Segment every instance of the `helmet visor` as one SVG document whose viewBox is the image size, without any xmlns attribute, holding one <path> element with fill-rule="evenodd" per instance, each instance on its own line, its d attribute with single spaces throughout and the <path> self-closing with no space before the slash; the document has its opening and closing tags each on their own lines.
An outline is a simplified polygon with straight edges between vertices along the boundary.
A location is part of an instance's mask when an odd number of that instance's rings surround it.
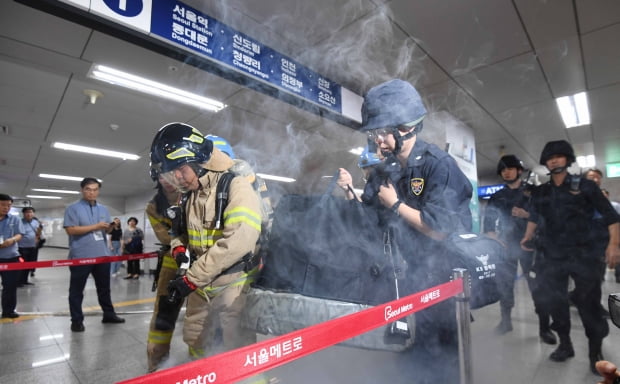
<svg viewBox="0 0 620 384">
<path fill-rule="evenodd" d="M 184 164 L 170 171 L 160 173 L 159 177 L 163 182 L 168 184 L 173 187 L 180 192 L 185 193 L 195 189 L 198 185 L 198 177 L 196 173 L 190 164 Z"/>
</svg>

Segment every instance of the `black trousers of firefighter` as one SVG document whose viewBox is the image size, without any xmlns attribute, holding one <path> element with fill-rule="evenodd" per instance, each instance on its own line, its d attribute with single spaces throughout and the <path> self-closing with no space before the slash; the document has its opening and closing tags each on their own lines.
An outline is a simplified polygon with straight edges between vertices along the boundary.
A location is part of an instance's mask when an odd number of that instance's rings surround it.
<svg viewBox="0 0 620 384">
<path fill-rule="evenodd" d="M 559 247 L 552 250 L 545 250 L 545 256 L 539 267 L 536 280 L 546 294 L 540 298 L 552 316 L 552 329 L 557 332 L 561 339 L 569 337 L 571 326 L 568 295 L 569 276 L 574 280 L 575 288 L 572 299 L 577 308 L 585 330 L 586 335 L 590 342 L 599 342 L 609 334 L 609 326 L 602 313 L 600 303 L 602 294 L 601 290 L 600 269 L 598 260 L 594 258 L 589 248 L 585 246 L 565 248 Z"/>
</svg>

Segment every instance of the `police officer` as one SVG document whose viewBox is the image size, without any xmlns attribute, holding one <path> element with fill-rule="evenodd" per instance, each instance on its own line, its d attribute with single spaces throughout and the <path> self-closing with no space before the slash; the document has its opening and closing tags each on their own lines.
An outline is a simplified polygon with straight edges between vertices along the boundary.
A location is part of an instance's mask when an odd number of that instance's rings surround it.
<svg viewBox="0 0 620 384">
<path fill-rule="evenodd" d="M 151 149 L 151 163 L 156 172 L 165 180 L 186 195 L 185 212 L 187 232 L 171 240 L 172 253 L 177 262 L 186 256 L 185 247 L 197 258 L 185 274 L 170 282 L 168 290 L 171 296 L 188 297 L 183 331 L 184 341 L 188 344 L 191 357 L 199 358 L 207 355 L 209 344 L 209 330 L 213 323 L 219 324 L 222 330 L 224 350 L 231 350 L 255 342 L 256 334 L 240 326 L 240 314 L 245 304 L 245 296 L 253 277 L 257 272 L 257 267 L 244 262 L 244 256 L 254 250 L 261 230 L 260 201 L 246 177 L 236 177 L 231 181 L 228 203 L 224 211 L 223 228 L 216 228 L 216 189 L 219 179 L 233 164 L 233 160 L 218 149 L 194 127 L 180 123 L 170 123 L 161 128 L 154 138 Z"/>
<path fill-rule="evenodd" d="M 597 185 L 591 181 L 569 173 L 567 169 L 575 160 L 573 148 L 566 140 L 547 142 L 540 156 L 540 164 L 546 166 L 550 173 L 550 181 L 534 189 L 532 196 L 532 209 L 521 245 L 526 250 L 531 250 L 528 242 L 532 239 L 538 223 L 544 222 L 545 229 L 541 235 L 544 261 L 541 265 L 537 276 L 544 285 L 544 290 L 547 294 L 544 299 L 553 319 L 552 329 L 558 333 L 560 341 L 558 348 L 550 354 L 551 361 L 562 362 L 575 355 L 570 336 L 570 318 L 568 298 L 568 280 L 571 276 L 575 283 L 575 294 L 573 299 L 582 321 L 589 344 L 590 370 L 596 374 L 595 362 L 603 359 L 601 348 L 603 339 L 609 333 L 609 327 L 600 310 L 601 290 L 599 269 L 591 255 L 590 230 L 595 209 L 600 213 L 609 231 L 610 236 L 605 253 L 608 262 L 613 265 L 619 255 L 618 240 L 618 231 L 620 219 Z"/>
<path fill-rule="evenodd" d="M 533 261 L 533 252 L 521 250 L 520 241 L 524 234 L 529 216 L 529 210 L 531 190 L 533 186 L 522 181 L 522 174 L 524 170 L 522 161 L 516 155 L 504 155 L 499 161 L 497 167 L 497 173 L 505 183 L 504 187 L 492 195 L 485 210 L 484 229 L 486 234 L 501 241 L 506 247 L 506 257 L 498 270 L 498 279 L 500 284 L 500 297 L 501 320 L 495 330 L 496 334 L 503 334 L 512 331 L 511 311 L 514 306 L 514 283 L 519 261 L 530 288 L 539 320 L 539 334 L 543 342 L 554 345 L 557 341 L 555 336 L 550 330 L 549 315 L 543 305 L 537 305 L 536 297 L 538 292 L 535 285 L 534 279 L 529 276 Z"/>
<path fill-rule="evenodd" d="M 397 79 L 386 82 L 373 88 L 366 94 L 362 107 L 362 130 L 367 132 L 369 140 L 378 147 L 383 156 L 395 158 L 400 170 L 395 170 L 379 185 L 377 196 L 379 203 L 393 213 L 392 220 L 397 223 L 394 233 L 394 242 L 408 264 L 408 287 L 405 293 L 409 294 L 449 281 L 451 274 L 450 251 L 441 241 L 451 232 L 471 230 L 472 221 L 469 204 L 472 193 L 472 185 L 449 154 L 434 145 L 416 137 L 422 129 L 422 122 L 427 113 L 419 94 L 410 83 Z M 422 348 L 421 355 L 428 362 L 437 360 L 437 356 L 455 352 L 457 344 L 456 324 L 453 301 L 448 300 L 416 313 L 416 348 Z M 428 365 L 426 372 L 432 382 L 452 382 L 454 372 Z"/>
</svg>

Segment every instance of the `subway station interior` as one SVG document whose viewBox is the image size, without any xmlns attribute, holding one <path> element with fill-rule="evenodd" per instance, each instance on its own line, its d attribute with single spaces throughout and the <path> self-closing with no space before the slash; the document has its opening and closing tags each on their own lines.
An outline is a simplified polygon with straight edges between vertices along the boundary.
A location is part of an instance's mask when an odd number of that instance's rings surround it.
<svg viewBox="0 0 620 384">
<path fill-rule="evenodd" d="M 157 129 L 172 121 L 190 124 L 202 132 L 227 138 L 238 157 L 248 161 L 265 181 L 275 207 L 282 195 L 319 195 L 328 190 L 339 167 L 351 171 L 355 189 L 363 190 L 364 180 L 357 159 L 368 138 L 360 130 L 362 97 L 375 85 L 396 78 L 410 82 L 419 92 L 428 111 L 420 137 L 449 153 L 473 184 L 472 211 L 475 230 L 480 230 L 488 191 L 503 183 L 497 173 L 498 158 L 511 153 L 523 160 L 527 182 L 537 185 L 549 180 L 548 170 L 538 162 L 545 142 L 564 139 L 573 146 L 577 160 L 568 170 L 576 175 L 594 167 L 603 171 L 602 187 L 609 191 L 611 200 L 620 201 L 620 49 L 620 2 L 613 0 L 340 0 L 290 1 L 204 0 L 7 0 L 0 2 L 0 192 L 12 196 L 14 211 L 33 206 L 44 227 L 46 243 L 39 253 L 39 261 L 68 259 L 68 237 L 63 227 L 64 208 L 79 198 L 79 179 L 93 176 L 103 182 L 98 200 L 125 224 L 129 217 L 136 217 L 145 232 L 145 253 L 159 249 L 144 210 L 156 187 L 149 174 L 150 146 Z M 111 279 L 112 302 L 125 324 L 103 324 L 93 281 L 89 279 L 84 293 L 85 333 L 71 332 L 68 302 L 69 270 L 65 267 L 38 268 L 31 284 L 18 289 L 17 319 L 0 319 L 0 383 L 114 383 L 147 376 L 146 343 L 155 298 L 151 288 L 156 259 L 142 259 L 140 279 L 123 280 L 125 269 Z M 548 359 L 555 346 L 541 343 L 532 301 L 522 270 L 515 277 L 514 330 L 500 337 L 492 332 L 501 317 L 498 303 L 472 311 L 470 340 L 473 383 L 596 383 L 602 379 L 589 371 L 587 339 L 576 307 L 570 309 L 575 357 L 559 364 Z M 265 372 L 269 383 L 426 383 L 430 376 L 440 383 L 459 383 L 459 357 L 439 354 L 431 363 L 412 351 L 394 352 L 334 345 Z M 97 76 L 105 68 L 211 99 L 206 105 L 149 93 Z M 172 369 L 191 362 L 181 332 L 183 316 L 179 317 L 169 357 L 160 369 Z M 601 348 L 606 359 L 620 364 L 620 330 L 609 321 L 610 331 Z M 602 305 L 607 306 L 607 296 L 620 290 L 612 269 L 607 269 L 602 286 Z M 574 106 L 584 99 L 588 113 L 564 117 L 560 111 L 561 99 Z M 235 49 L 216 46 L 218 33 L 234 36 Z M 120 158 L 97 156 L 92 148 L 124 153 Z M 202 24 L 183 24 L 190 9 Z M 62 145 L 86 146 L 86 153 L 63 149 Z M 73 176 L 73 180 L 48 177 L 56 175 Z M 181 11 L 157 14 L 162 8 Z M 308 84 L 320 78 L 318 88 Z M 274 336 L 258 334 L 260 341 Z"/>
</svg>

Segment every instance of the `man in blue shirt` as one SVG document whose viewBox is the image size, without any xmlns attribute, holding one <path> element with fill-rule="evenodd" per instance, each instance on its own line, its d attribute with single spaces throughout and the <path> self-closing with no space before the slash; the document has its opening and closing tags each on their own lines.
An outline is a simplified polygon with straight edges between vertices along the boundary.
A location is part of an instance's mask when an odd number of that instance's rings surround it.
<svg viewBox="0 0 620 384">
<path fill-rule="evenodd" d="M 24 261 L 29 262 L 37 261 L 38 250 L 37 245 L 42 228 L 40 223 L 34 216 L 35 211 L 33 207 L 25 207 L 21 209 L 23 214 L 22 223 L 25 232 L 18 244 L 19 252 Z M 22 271 L 22 274 L 19 282 L 19 286 L 28 285 L 34 285 L 28 279 L 29 274 L 35 270 L 33 269 L 27 269 Z"/>
<path fill-rule="evenodd" d="M 18 242 L 22 237 L 24 230 L 20 218 L 9 214 L 13 201 L 10 195 L 0 194 L 0 263 L 14 263 L 19 262 Z M 1 300 L 2 310 L 2 318 L 15 318 L 20 317 L 15 311 L 17 300 L 16 292 L 19 278 L 22 272 L 20 269 L 13 271 L 4 271 L 0 272 L 2 280 L 2 296 Z"/>
<path fill-rule="evenodd" d="M 97 179 L 88 177 L 82 180 L 81 187 L 82 199 L 70 205 L 66 209 L 64 217 L 64 227 L 69 237 L 69 259 L 73 259 L 109 256 L 109 251 L 106 240 L 106 234 L 111 231 L 111 219 L 107 208 L 96 201 L 101 185 Z M 93 274 L 99 303 L 103 311 L 103 323 L 124 323 L 125 320 L 117 316 L 111 301 L 110 288 L 109 264 L 104 263 L 69 267 L 71 274 L 69 292 L 69 304 L 72 323 L 71 328 L 73 332 L 84 332 L 82 305 L 84 288 L 89 274 Z"/>
</svg>

